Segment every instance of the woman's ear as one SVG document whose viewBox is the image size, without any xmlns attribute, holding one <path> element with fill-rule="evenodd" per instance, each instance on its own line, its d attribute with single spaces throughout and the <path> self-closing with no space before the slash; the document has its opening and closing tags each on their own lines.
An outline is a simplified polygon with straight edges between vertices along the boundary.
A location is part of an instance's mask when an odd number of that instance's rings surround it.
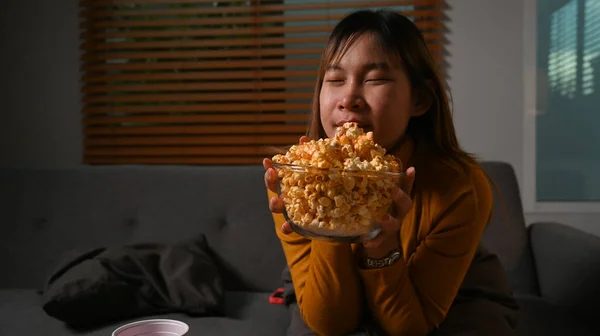
<svg viewBox="0 0 600 336">
<path fill-rule="evenodd" d="M 416 117 L 420 116 L 426 113 L 430 108 L 433 103 L 433 97 L 432 92 L 430 88 L 429 81 L 424 85 L 420 86 L 413 90 L 412 95 L 412 107 L 411 116 Z"/>
</svg>

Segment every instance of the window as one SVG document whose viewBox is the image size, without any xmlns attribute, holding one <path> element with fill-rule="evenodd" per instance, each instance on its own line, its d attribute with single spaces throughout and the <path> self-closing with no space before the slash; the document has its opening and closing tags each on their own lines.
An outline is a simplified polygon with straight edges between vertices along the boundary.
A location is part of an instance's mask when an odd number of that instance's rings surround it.
<svg viewBox="0 0 600 336">
<path fill-rule="evenodd" d="M 216 1 L 198 0 L 81 0 L 83 121 L 85 134 L 84 159 L 86 164 L 170 164 L 233 165 L 260 164 L 262 158 L 270 154 L 268 146 L 291 145 L 306 133 L 320 54 L 334 24 L 350 11 L 361 8 L 393 8 L 410 16 L 424 32 L 431 49 L 442 65 L 443 17 L 443 0 L 348 0 L 344 1 L 288 0 Z"/>
<path fill-rule="evenodd" d="M 583 37 L 582 90 L 584 95 L 594 95 L 600 88 L 598 84 L 600 77 L 600 1 L 596 0 L 586 0 L 584 6 Z"/>
<path fill-rule="evenodd" d="M 577 65 L 576 59 L 577 57 L 577 19 L 577 5 L 575 1 L 570 1 L 551 15 L 550 34 L 550 44 L 548 52 L 543 54 L 548 57 L 548 74 L 549 82 L 552 92 L 568 98 L 574 98 L 576 89 Z"/>
<path fill-rule="evenodd" d="M 550 205 L 557 210 L 574 209 L 600 210 L 600 185 L 600 105 L 600 0 L 531 0 L 526 2 L 526 21 L 533 17 L 536 23 L 526 29 L 526 42 L 534 40 L 535 57 L 526 51 L 525 76 L 526 91 L 531 87 L 535 88 L 536 94 L 526 93 L 526 100 L 532 98 L 526 105 L 525 141 L 531 142 L 525 146 L 526 169 L 530 168 L 529 181 L 535 180 L 525 186 L 535 191 L 530 195 L 532 203 Z M 531 69 L 535 69 L 535 77 L 531 73 Z"/>
</svg>

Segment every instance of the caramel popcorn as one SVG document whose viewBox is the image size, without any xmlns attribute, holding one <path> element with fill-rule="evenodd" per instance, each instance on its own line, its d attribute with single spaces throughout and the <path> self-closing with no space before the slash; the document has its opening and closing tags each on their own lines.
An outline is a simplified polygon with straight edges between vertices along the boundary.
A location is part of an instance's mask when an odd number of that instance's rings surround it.
<svg viewBox="0 0 600 336">
<path fill-rule="evenodd" d="M 400 165 L 391 154 L 386 155 L 386 150 L 374 142 L 372 132 L 365 133 L 356 123 L 349 122 L 337 128 L 334 138 L 319 139 L 292 146 L 285 155 L 280 154 L 273 156 L 273 162 L 301 167 L 281 167 L 278 171 L 280 181 L 280 192 L 289 218 L 297 225 L 312 232 L 332 236 L 356 236 L 368 233 L 373 229 L 374 222 L 382 218 L 389 210 L 392 201 L 391 194 L 398 181 L 398 174 L 392 174 L 400 172 Z"/>
</svg>

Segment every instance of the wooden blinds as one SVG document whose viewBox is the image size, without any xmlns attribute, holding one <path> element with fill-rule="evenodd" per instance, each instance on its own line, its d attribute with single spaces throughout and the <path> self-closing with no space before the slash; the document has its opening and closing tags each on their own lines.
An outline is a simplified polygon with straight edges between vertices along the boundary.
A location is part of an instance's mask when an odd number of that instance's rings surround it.
<svg viewBox="0 0 600 336">
<path fill-rule="evenodd" d="M 439 61 L 442 56 L 442 0 L 335 1 L 295 0 L 259 1 L 157 0 L 81 0 L 80 5 L 82 48 L 81 57 L 85 163 L 92 164 L 257 164 L 269 153 L 264 146 L 292 145 L 306 132 L 319 59 L 328 35 L 339 20 L 351 11 L 362 8 L 392 8 L 412 17 L 424 32 L 429 45 Z"/>
</svg>

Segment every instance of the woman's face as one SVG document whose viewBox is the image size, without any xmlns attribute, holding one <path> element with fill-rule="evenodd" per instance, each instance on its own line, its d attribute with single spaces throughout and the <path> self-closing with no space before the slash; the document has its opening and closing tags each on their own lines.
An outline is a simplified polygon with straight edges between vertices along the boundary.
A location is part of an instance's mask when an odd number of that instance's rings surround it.
<svg viewBox="0 0 600 336">
<path fill-rule="evenodd" d="M 326 69 L 319 98 L 321 123 L 328 137 L 334 137 L 336 128 L 346 122 L 353 121 L 358 123 L 365 131 L 373 131 L 375 142 L 387 149 L 391 148 L 402 136 L 407 126 L 410 117 L 422 113 L 413 106 L 411 85 L 406 74 L 399 61 L 391 62 L 391 58 L 381 53 L 380 49 L 371 34 L 362 34 L 347 50 L 337 64 L 332 64 Z"/>
</svg>

